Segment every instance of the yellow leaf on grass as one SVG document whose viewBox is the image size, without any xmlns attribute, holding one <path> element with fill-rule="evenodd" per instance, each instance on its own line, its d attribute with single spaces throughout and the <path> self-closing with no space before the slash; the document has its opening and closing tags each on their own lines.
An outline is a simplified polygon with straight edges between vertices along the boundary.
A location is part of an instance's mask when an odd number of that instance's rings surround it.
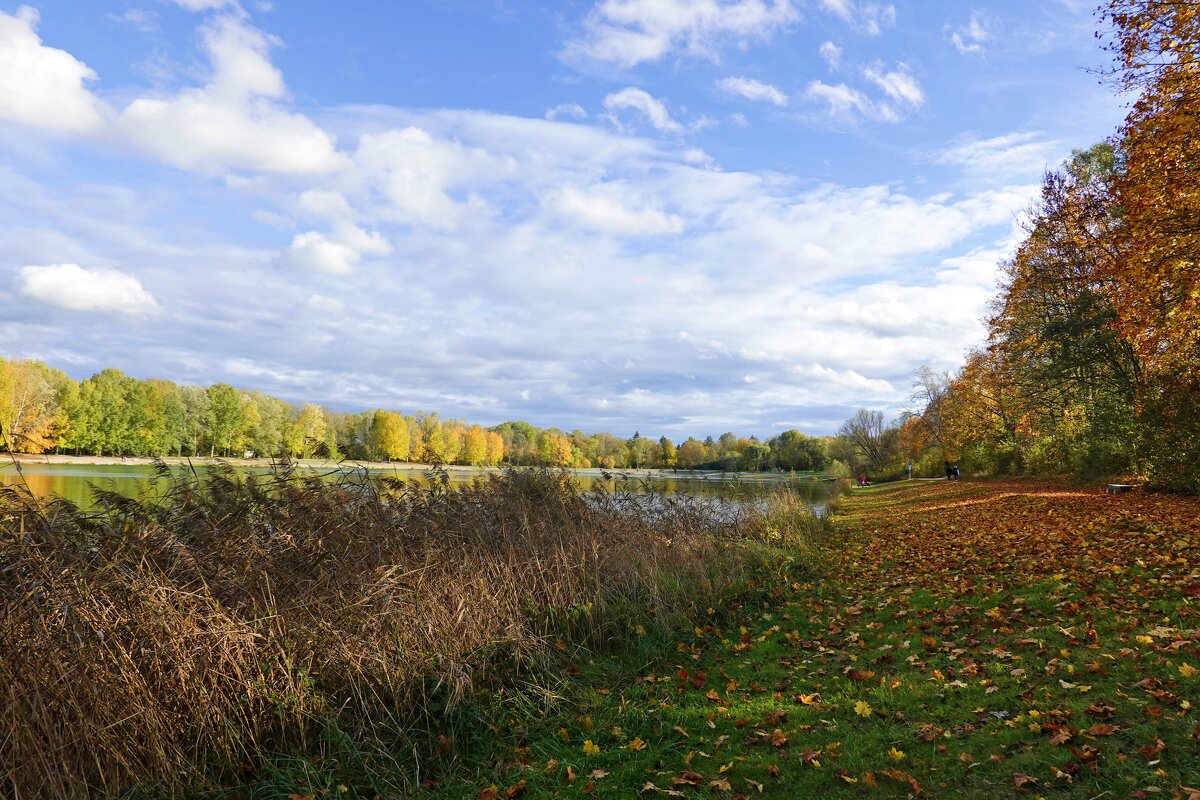
<svg viewBox="0 0 1200 800">
<path fill-rule="evenodd" d="M 854 709 L 856 714 L 865 717 L 869 717 L 873 714 L 873 709 L 867 701 L 859 700 L 855 704 Z"/>
<path fill-rule="evenodd" d="M 585 755 L 592 755 L 600 753 L 600 748 L 589 739 L 583 743 L 582 750 Z"/>
<path fill-rule="evenodd" d="M 1179 665 L 1178 671 L 1183 677 L 1188 678 L 1194 677 L 1200 673 L 1200 669 L 1198 669 L 1185 662 L 1185 663 Z"/>
<path fill-rule="evenodd" d="M 645 741 L 639 737 L 636 737 L 627 744 L 627 749 L 635 751 L 640 751 L 645 749 L 646 745 Z"/>
<path fill-rule="evenodd" d="M 888 756 L 893 760 L 897 761 L 901 761 L 905 759 L 906 755 L 904 751 L 899 750 L 895 747 L 891 747 L 888 752 Z"/>
</svg>

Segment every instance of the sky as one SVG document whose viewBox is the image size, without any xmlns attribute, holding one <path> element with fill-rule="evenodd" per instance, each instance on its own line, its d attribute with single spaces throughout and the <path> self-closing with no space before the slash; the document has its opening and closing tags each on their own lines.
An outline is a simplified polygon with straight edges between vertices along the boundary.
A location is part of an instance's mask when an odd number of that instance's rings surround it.
<svg viewBox="0 0 1200 800">
<path fill-rule="evenodd" d="M 685 437 L 733 432 L 764 438 L 789 428 L 827 436 L 860 407 L 897 414 L 908 406 L 914 369 L 954 370 L 985 337 L 987 309 L 1045 170 L 1116 131 L 1126 104 L 1098 74 L 1110 61 L 1097 39 L 1092 3 L 1075 0 L 564 0 L 353 0 L 49 0 L 20 5 L 0 0 L 0 355 L 43 360 L 80 380 L 105 367 L 197 385 L 221 382 L 348 411 L 380 407 L 489 424 L 520 418 L 542 427 Z"/>
</svg>

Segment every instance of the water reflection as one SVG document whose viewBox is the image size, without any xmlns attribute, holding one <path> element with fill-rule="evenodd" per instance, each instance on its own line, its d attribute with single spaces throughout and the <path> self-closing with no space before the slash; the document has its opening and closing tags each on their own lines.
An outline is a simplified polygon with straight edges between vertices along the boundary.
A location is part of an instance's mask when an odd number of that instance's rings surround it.
<svg viewBox="0 0 1200 800">
<path fill-rule="evenodd" d="M 775 474 L 736 475 L 727 473 L 641 473 L 595 470 L 577 470 L 571 476 L 584 492 L 599 489 L 640 498 L 643 503 L 662 502 L 651 498 L 676 495 L 704 498 L 745 509 L 748 505 L 761 503 L 765 491 L 786 481 L 817 507 L 822 500 L 821 483 L 815 479 L 797 479 Z M 155 475 L 155 467 L 142 465 L 86 465 L 22 462 L 20 471 L 10 462 L 0 467 L 0 485 L 26 485 L 33 494 L 40 497 L 58 496 L 84 507 L 92 505 L 94 489 L 108 490 L 129 497 L 143 497 L 155 490 L 152 481 Z M 386 476 L 425 485 L 429 485 L 430 475 L 427 470 L 411 469 L 373 470 L 369 472 L 355 468 L 297 468 L 297 474 L 332 480 L 344 479 L 356 473 L 378 478 Z M 445 472 L 451 485 L 464 485 L 496 473 L 492 470 L 452 469 Z M 241 474 L 271 474 L 270 466 L 236 468 Z M 178 474 L 194 468 L 176 465 L 171 471 Z M 194 470 L 202 477 L 208 468 L 197 465 Z"/>
</svg>

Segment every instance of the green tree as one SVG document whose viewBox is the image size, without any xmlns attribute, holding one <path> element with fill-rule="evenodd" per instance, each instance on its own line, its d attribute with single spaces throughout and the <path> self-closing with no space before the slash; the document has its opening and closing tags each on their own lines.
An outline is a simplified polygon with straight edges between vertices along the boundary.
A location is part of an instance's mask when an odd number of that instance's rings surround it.
<svg viewBox="0 0 1200 800">
<path fill-rule="evenodd" d="M 245 411 L 241 394 L 238 390 L 228 384 L 218 383 L 208 388 L 208 406 L 206 419 L 207 433 L 211 456 L 218 450 L 224 455 L 228 456 L 240 438 L 245 418 Z"/>
</svg>

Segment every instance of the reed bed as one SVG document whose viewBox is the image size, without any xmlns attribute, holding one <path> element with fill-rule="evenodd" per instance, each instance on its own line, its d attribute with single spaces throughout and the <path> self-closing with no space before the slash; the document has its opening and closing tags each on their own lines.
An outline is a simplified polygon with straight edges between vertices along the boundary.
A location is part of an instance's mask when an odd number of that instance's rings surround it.
<svg viewBox="0 0 1200 800">
<path fill-rule="evenodd" d="M 365 762 L 376 762 L 381 781 L 401 793 L 412 776 L 389 761 L 401 747 L 418 748 L 408 736 L 472 692 L 533 674 L 565 648 L 619 649 L 637 626 L 670 621 L 727 589 L 750 569 L 742 541 L 772 536 L 760 515 L 719 514 L 681 497 L 647 505 L 622 494 L 581 493 L 563 473 L 515 470 L 457 489 L 437 473 L 428 487 L 352 474 L 333 481 L 300 476 L 284 461 L 268 476 L 240 475 L 227 467 L 181 475 L 161 466 L 155 487 L 139 500 L 97 490 L 95 507 L 84 510 L 62 500 L 42 502 L 20 488 L 0 489 L 0 795 L 16 800 L 143 795 L 172 796 L 227 787 L 262 769 L 270 754 L 304 751 L 333 726 Z"/>
</svg>

